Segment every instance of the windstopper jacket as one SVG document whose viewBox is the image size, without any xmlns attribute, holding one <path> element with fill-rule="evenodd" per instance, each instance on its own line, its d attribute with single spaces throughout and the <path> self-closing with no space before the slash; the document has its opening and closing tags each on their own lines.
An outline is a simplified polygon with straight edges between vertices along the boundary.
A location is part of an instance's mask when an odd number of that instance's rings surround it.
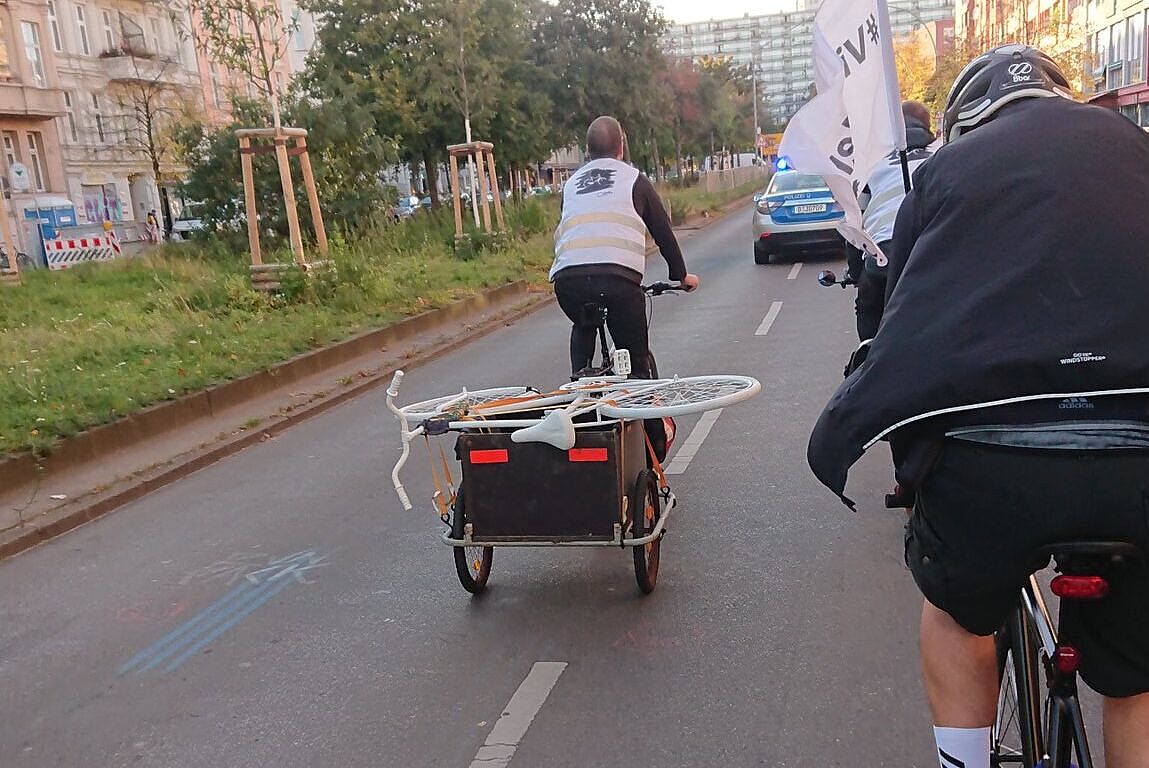
<svg viewBox="0 0 1149 768">
<path fill-rule="evenodd" d="M 919 169 L 896 222 L 884 318 L 865 363 L 840 385 L 818 420 L 808 445 L 808 460 L 817 478 L 843 498 L 848 470 L 870 445 L 885 437 L 932 429 L 940 434 L 952 414 L 981 409 L 1000 401 L 1053 398 L 1131 390 L 1149 392 L 1149 145 L 1149 136 L 1115 112 L 1058 98 L 1025 99 L 1005 107 L 992 121 L 944 146 Z"/>
</svg>

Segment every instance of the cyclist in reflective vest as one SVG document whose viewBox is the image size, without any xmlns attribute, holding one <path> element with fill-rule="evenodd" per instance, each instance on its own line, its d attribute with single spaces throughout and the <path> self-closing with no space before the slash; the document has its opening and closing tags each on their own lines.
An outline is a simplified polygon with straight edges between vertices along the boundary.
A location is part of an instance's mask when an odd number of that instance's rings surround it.
<svg viewBox="0 0 1149 768">
<path fill-rule="evenodd" d="M 646 232 L 650 233 L 668 265 L 670 280 L 681 282 L 688 291 L 700 285 L 698 276 L 688 273 L 666 209 L 649 179 L 624 160 L 627 148 L 625 133 L 616 118 L 602 115 L 591 123 L 586 134 L 588 160 L 565 184 L 562 197 L 562 217 L 555 234 L 555 259 L 549 274 L 560 307 L 573 324 L 570 343 L 572 376 L 590 365 L 596 338 L 596 323 L 583 310 L 588 303 L 597 303 L 607 308 L 607 326 L 617 348 L 629 349 L 635 378 L 652 378 L 645 299 L 641 286 L 645 268 Z M 650 424 L 647 428 L 657 453 L 665 437 L 659 434 L 661 425 Z"/>
</svg>

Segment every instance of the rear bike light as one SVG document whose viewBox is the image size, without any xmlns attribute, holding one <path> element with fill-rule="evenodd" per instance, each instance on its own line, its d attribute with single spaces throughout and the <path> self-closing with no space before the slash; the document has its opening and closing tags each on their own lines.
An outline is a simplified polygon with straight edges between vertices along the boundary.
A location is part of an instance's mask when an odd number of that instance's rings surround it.
<svg viewBox="0 0 1149 768">
<path fill-rule="evenodd" d="M 604 462 L 608 461 L 608 450 L 605 448 L 575 448 L 568 450 L 568 458 L 570 462 Z"/>
<path fill-rule="evenodd" d="M 1056 648 L 1052 660 L 1054 666 L 1059 673 L 1067 675 L 1076 673 L 1078 669 L 1080 661 L 1079 651 L 1072 647 L 1063 645 Z"/>
<path fill-rule="evenodd" d="M 469 454 L 469 460 L 472 465 L 509 463 L 508 451 L 505 449 L 494 449 L 492 450 L 471 450 Z"/>
<path fill-rule="evenodd" d="M 1101 576 L 1092 576 L 1066 575 L 1062 574 L 1052 579 L 1050 587 L 1053 593 L 1060 598 L 1067 599 L 1099 599 L 1105 597 L 1109 588 L 1108 582 Z"/>
</svg>

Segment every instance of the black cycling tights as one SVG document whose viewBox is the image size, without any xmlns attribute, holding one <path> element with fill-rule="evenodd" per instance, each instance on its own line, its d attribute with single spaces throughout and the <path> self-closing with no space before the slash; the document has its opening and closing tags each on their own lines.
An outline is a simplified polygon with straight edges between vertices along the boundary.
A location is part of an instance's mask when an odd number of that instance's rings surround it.
<svg viewBox="0 0 1149 768">
<path fill-rule="evenodd" d="M 611 274 L 564 277 L 560 274 L 554 281 L 554 290 L 560 307 L 573 324 L 570 342 L 570 351 L 572 376 L 592 364 L 597 338 L 597 320 L 587 314 L 586 305 L 595 304 L 607 308 L 607 327 L 616 348 L 627 349 L 631 357 L 633 378 L 652 379 L 645 295 L 639 285 L 623 277 Z M 660 462 L 666 458 L 666 433 L 661 419 L 647 419 L 644 424 Z"/>
</svg>

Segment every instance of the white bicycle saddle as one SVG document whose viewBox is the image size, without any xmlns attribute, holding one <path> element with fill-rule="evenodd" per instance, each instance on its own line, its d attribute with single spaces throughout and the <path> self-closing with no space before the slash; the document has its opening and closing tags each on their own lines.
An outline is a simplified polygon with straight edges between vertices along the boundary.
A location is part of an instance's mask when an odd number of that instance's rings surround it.
<svg viewBox="0 0 1149 768">
<path fill-rule="evenodd" d="M 513 443 L 525 443 L 536 442 L 545 443 L 561 450 L 568 450 L 574 447 L 576 440 L 575 429 L 571 418 L 565 410 L 555 410 L 543 418 L 538 424 L 512 432 L 511 437 Z"/>
</svg>

